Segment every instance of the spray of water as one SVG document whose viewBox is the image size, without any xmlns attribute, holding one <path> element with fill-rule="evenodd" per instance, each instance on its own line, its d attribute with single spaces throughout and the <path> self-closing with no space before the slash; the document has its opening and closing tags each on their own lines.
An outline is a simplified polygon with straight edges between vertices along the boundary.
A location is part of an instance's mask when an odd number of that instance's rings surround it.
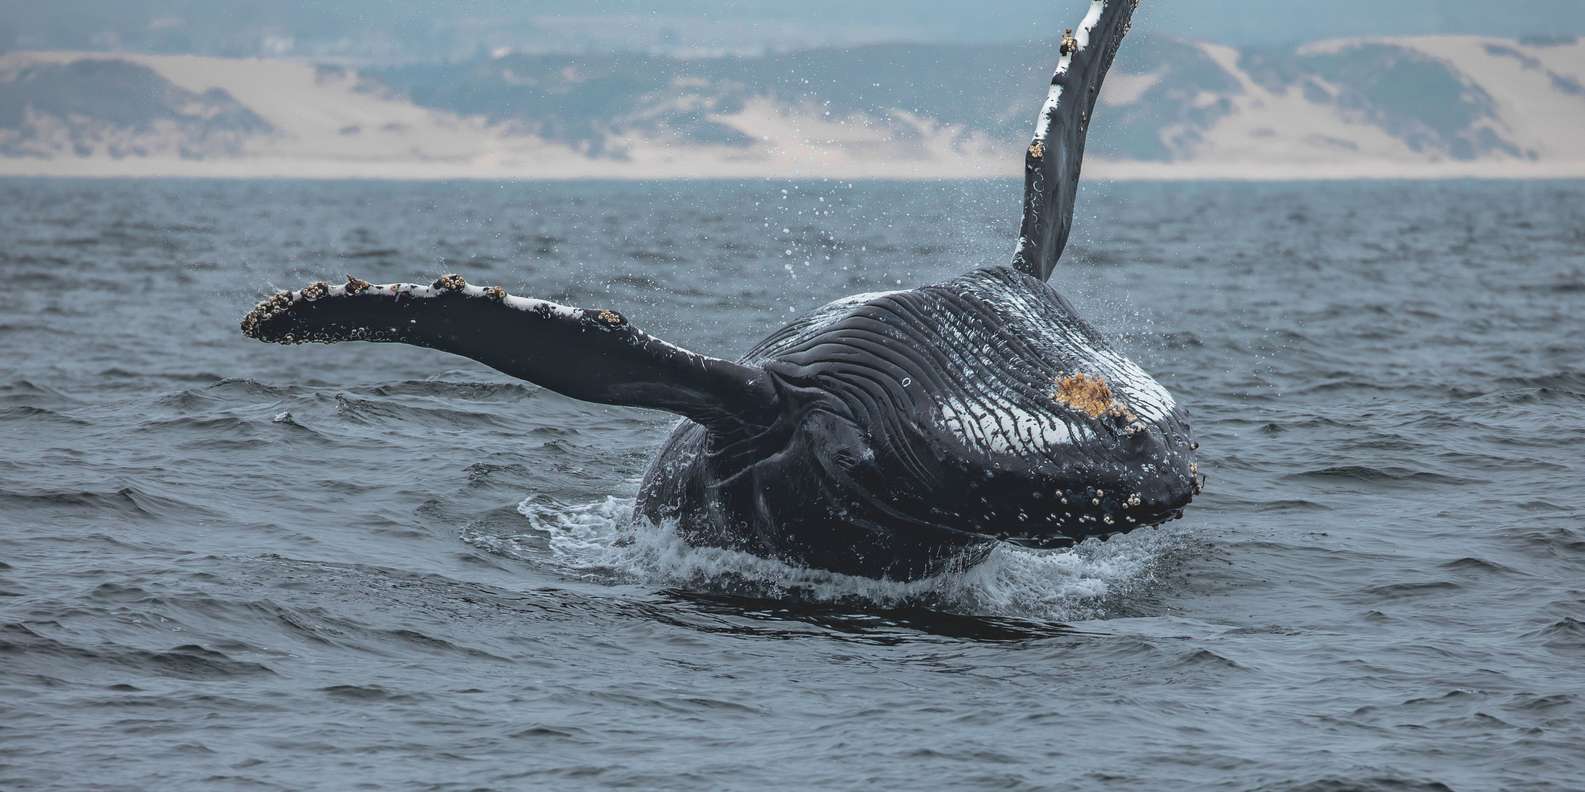
<svg viewBox="0 0 1585 792">
<path fill-rule="evenodd" d="M 887 608 L 921 605 L 957 613 L 1011 618 L 1072 621 L 1104 617 L 1124 597 L 1153 581 L 1162 559 L 1182 544 L 1181 535 L 1163 531 L 1142 531 L 1104 543 L 1093 541 L 1063 551 L 1038 551 L 1001 544 L 980 563 L 915 581 L 875 580 L 807 568 L 728 549 L 691 546 L 680 537 L 675 524 L 633 520 L 633 499 L 611 496 L 595 502 L 571 505 L 544 498 L 528 497 L 517 507 L 528 523 L 528 531 L 513 535 L 468 535 L 463 539 L 492 552 L 548 567 L 565 576 L 616 583 L 640 583 L 662 587 Z"/>
</svg>

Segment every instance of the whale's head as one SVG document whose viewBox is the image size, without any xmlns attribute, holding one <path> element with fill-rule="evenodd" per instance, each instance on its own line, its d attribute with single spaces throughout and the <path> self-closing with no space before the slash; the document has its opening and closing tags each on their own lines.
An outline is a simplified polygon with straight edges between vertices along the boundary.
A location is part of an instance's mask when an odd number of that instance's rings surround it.
<svg viewBox="0 0 1585 792">
<path fill-rule="evenodd" d="M 798 460 L 765 477 L 761 487 L 797 489 L 808 499 L 839 503 L 835 519 L 851 522 L 856 514 L 890 532 L 936 531 L 1048 548 L 1164 522 L 1177 517 L 1202 486 L 1187 415 L 1165 388 L 1130 360 L 1114 351 L 1043 283 L 1002 272 L 994 279 L 968 277 L 943 286 L 875 296 L 845 306 L 841 315 L 783 347 L 765 364 L 793 407 L 777 438 L 774 459 Z"/>
<path fill-rule="evenodd" d="M 1188 418 L 1160 385 L 1122 358 L 1051 378 L 1049 392 L 1038 397 L 1010 396 L 1002 382 L 978 389 L 943 382 L 921 383 L 906 375 L 892 383 L 898 403 L 886 404 L 883 388 L 828 388 L 800 423 L 798 443 L 837 486 L 827 487 L 864 503 L 863 513 L 889 513 L 901 521 L 960 531 L 1034 547 L 1053 547 L 1166 522 L 1180 516 L 1202 485 Z"/>
<path fill-rule="evenodd" d="M 1040 547 L 1060 546 L 1092 536 L 1103 536 L 1175 520 L 1203 486 L 1188 418 L 1166 389 L 1126 358 L 1109 353 L 1072 363 L 1073 369 L 1056 375 L 1045 398 L 1010 399 L 985 392 L 944 398 L 934 422 L 921 426 L 917 437 L 964 472 L 963 489 L 974 494 L 976 529 L 1010 542 Z"/>
</svg>

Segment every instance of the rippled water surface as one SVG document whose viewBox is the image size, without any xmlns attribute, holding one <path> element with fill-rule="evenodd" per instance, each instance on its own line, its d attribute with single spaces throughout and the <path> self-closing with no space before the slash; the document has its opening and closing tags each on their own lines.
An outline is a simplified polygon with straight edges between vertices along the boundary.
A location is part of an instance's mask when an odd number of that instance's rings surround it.
<svg viewBox="0 0 1585 792">
<path fill-rule="evenodd" d="M 236 321 L 266 289 L 337 276 L 426 281 L 446 271 L 558 302 L 619 309 L 648 331 L 699 350 L 733 356 L 795 314 L 845 294 L 921 284 L 1010 258 L 1018 184 L 844 184 L 512 185 L 1 181 L 0 194 L 0 788 L 762 788 L 876 788 L 1581 789 L 1585 777 L 1585 184 L 1087 185 L 1073 248 L 1052 281 L 1191 409 L 1210 486 L 1181 522 L 1060 553 L 1003 548 L 968 572 L 907 584 L 846 579 L 680 543 L 667 527 L 628 522 L 636 482 L 673 419 L 661 414 L 577 403 L 443 353 L 397 346 L 273 347 L 242 338 Z"/>
</svg>

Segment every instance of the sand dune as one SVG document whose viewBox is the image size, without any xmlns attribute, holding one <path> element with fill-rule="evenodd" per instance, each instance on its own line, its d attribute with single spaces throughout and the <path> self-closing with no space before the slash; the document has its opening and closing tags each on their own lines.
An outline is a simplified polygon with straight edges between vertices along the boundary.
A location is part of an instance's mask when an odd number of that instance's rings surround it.
<svg viewBox="0 0 1585 792">
<path fill-rule="evenodd" d="M 813 90 L 796 96 L 731 79 L 753 62 L 676 62 L 677 74 L 634 96 L 610 119 L 590 115 L 575 104 L 536 103 L 515 90 L 514 83 L 557 80 L 557 90 L 574 97 L 587 76 L 553 63 L 479 62 L 466 71 L 367 73 L 297 61 L 28 51 L 0 57 L 0 175 L 59 176 L 430 179 L 925 178 L 1011 177 L 1020 174 L 1021 83 L 988 100 L 985 112 L 964 112 L 952 95 L 866 100 L 865 106 Z M 1088 171 L 1095 178 L 1119 179 L 1585 178 L 1585 43 L 1538 45 L 1468 36 L 1324 41 L 1274 59 L 1224 47 L 1186 42 L 1156 43 L 1138 61 L 1120 60 L 1098 118 Z M 422 90 L 424 81 L 480 80 L 469 88 L 501 91 L 500 111 L 449 105 L 453 92 Z M 919 84 L 932 85 L 928 68 L 962 69 L 949 59 L 974 55 L 932 53 L 921 47 Z M 1443 94 L 1418 96 L 1411 75 Z M 799 63 L 819 65 L 820 53 L 805 53 Z"/>
</svg>

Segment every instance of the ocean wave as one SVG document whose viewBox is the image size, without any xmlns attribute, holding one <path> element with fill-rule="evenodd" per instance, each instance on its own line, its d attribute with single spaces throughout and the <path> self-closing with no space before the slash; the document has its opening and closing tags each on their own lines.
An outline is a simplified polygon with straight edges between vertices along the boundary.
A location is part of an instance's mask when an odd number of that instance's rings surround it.
<svg viewBox="0 0 1585 792">
<path fill-rule="evenodd" d="M 502 417 L 488 412 L 441 406 L 438 402 L 433 406 L 422 406 L 389 400 L 361 399 L 338 393 L 335 397 L 337 413 L 347 419 L 359 423 L 375 425 L 401 425 L 410 422 L 416 425 L 435 425 L 506 428 L 509 422 Z"/>
<path fill-rule="evenodd" d="M 1471 479 L 1393 465 L 1372 466 L 1366 465 L 1338 465 L 1310 470 L 1288 475 L 1282 478 L 1292 481 L 1325 481 L 1334 480 L 1363 482 L 1382 487 L 1435 485 L 1462 486 L 1481 483 Z"/>
<path fill-rule="evenodd" d="M 272 669 L 262 664 L 233 658 L 223 652 L 196 644 L 184 644 L 163 650 L 153 650 L 126 646 L 109 642 L 86 645 L 51 637 L 21 623 L 0 625 L 0 654 L 23 655 L 38 659 L 50 658 L 58 662 L 66 660 L 108 665 L 136 672 L 187 679 L 222 679 L 261 674 L 275 674 Z"/>
<path fill-rule="evenodd" d="M 170 517 L 184 513 L 210 514 L 209 510 L 172 497 L 156 495 L 134 486 L 124 486 L 111 490 L 68 489 L 0 492 L 0 505 L 18 508 L 70 509 L 113 514 L 126 518 L 153 518 Z"/>
</svg>

